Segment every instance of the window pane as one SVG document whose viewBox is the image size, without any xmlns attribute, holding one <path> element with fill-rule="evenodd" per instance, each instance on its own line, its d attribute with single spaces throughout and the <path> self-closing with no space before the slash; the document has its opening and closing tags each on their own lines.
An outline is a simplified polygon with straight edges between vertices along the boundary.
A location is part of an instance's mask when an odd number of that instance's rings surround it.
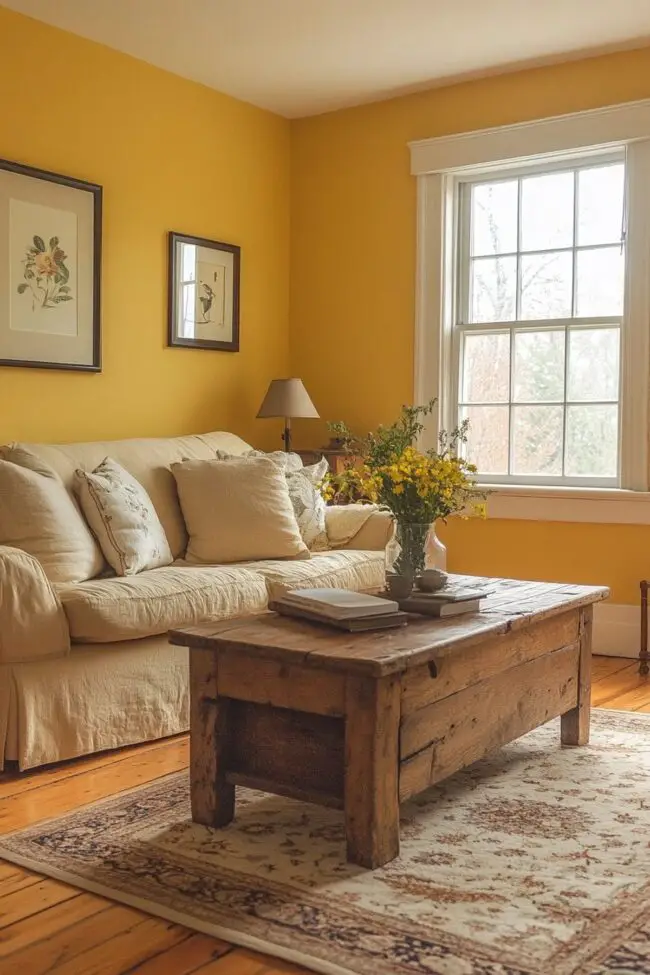
<svg viewBox="0 0 650 975">
<path fill-rule="evenodd" d="M 585 401 L 614 400 L 618 399 L 619 379 L 619 359 L 620 337 L 618 328 L 610 329 L 572 329 L 569 333 L 568 399 Z"/>
<path fill-rule="evenodd" d="M 562 475 L 563 421 L 563 406 L 518 406 L 513 408 L 514 412 L 513 425 L 513 474 L 522 474 L 555 476 Z"/>
<path fill-rule="evenodd" d="M 195 280 L 196 272 L 196 262 L 197 258 L 196 253 L 197 249 L 195 245 L 184 243 L 180 244 L 182 255 L 182 280 L 186 282 Z"/>
<path fill-rule="evenodd" d="M 573 171 L 526 178 L 522 179 L 521 249 L 528 251 L 573 246 L 573 229 L 574 215 L 573 210 L 574 178 Z"/>
<path fill-rule="evenodd" d="M 579 251 L 577 255 L 577 305 L 576 314 L 580 317 L 620 315 L 623 311 L 624 275 L 624 256 L 621 252 L 621 247 L 616 247 L 593 250 Z"/>
<path fill-rule="evenodd" d="M 555 331 L 525 332 L 516 332 L 514 340 L 514 383 L 513 400 L 521 402 L 564 401 L 564 371 L 565 337 L 564 329 Z"/>
<path fill-rule="evenodd" d="M 582 170 L 578 176 L 578 245 L 611 243 L 621 240 L 623 226 L 624 180 L 625 166 L 621 164 Z"/>
<path fill-rule="evenodd" d="M 481 474 L 508 474 L 509 406 L 488 406 L 486 407 L 466 407 L 461 410 L 461 419 L 469 418 L 469 429 L 467 449 L 467 456 L 470 462 L 476 465 Z"/>
<path fill-rule="evenodd" d="M 468 403 L 508 402 L 509 395 L 510 347 L 510 333 L 495 333 L 491 334 L 465 334 L 463 345 L 463 364 L 462 401 Z"/>
<path fill-rule="evenodd" d="M 181 327 L 182 337 L 191 338 L 195 338 L 195 284 L 183 284 L 181 288 L 182 314 L 182 322 Z"/>
<path fill-rule="evenodd" d="M 479 183 L 472 187 L 471 240 L 471 254 L 474 256 L 510 253 L 517 251 L 517 207 L 518 203 L 517 180 L 504 182 L 490 183 Z"/>
<path fill-rule="evenodd" d="M 476 323 L 487 322 L 512 321 L 515 315 L 516 275 L 516 257 L 509 258 L 485 258 L 473 260 L 471 271 L 471 321 Z"/>
<path fill-rule="evenodd" d="M 572 298 L 572 252 L 553 253 L 521 257 L 521 279 L 520 318 L 526 320 L 535 320 L 570 317 Z"/>
<path fill-rule="evenodd" d="M 618 433 L 618 407 L 614 405 L 582 405 L 567 407 L 567 439 L 565 473 L 570 476 L 601 477 L 615 477 L 617 473 Z"/>
</svg>

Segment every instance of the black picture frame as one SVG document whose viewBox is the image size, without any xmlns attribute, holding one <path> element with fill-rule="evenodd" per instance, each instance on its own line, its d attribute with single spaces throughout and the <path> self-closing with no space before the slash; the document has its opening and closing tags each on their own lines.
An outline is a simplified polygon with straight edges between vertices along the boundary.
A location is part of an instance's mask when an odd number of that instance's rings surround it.
<svg viewBox="0 0 650 975">
<path fill-rule="evenodd" d="M 238 245 L 170 231 L 168 235 L 168 322 L 167 341 L 169 347 L 197 349 L 207 349 L 234 352 L 239 352 L 240 332 L 239 311 L 240 289 L 241 249 Z M 182 243 L 222 252 L 232 256 L 232 290 L 228 300 L 228 307 L 232 309 L 232 319 L 230 327 L 230 338 L 226 340 L 189 337 L 180 334 L 178 315 L 179 297 L 179 254 Z"/>
<path fill-rule="evenodd" d="M 0 342 L 0 366 L 6 366 L 88 372 L 101 372 L 101 276 L 103 188 L 98 184 L 5 159 L 0 158 L 0 177 L 6 172 L 59 185 L 84 194 L 89 194 L 91 198 L 92 228 L 91 282 L 92 294 L 89 302 L 91 319 L 90 328 L 92 335 L 88 360 L 84 362 L 53 361 L 39 358 L 25 358 L 3 355 Z M 29 197 L 29 189 L 26 183 L 24 196 Z"/>
</svg>

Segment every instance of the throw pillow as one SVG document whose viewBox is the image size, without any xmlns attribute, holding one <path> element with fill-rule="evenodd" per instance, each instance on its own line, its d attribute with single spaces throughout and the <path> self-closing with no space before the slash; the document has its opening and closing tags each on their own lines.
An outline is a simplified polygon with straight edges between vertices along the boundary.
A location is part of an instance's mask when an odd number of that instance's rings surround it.
<svg viewBox="0 0 650 975">
<path fill-rule="evenodd" d="M 302 460 L 298 454 L 280 451 L 266 453 L 252 449 L 246 453 L 244 457 L 266 457 L 285 472 L 290 496 L 302 539 L 311 551 L 324 551 L 329 549 L 326 527 L 326 505 L 320 489 L 324 477 L 328 469 L 328 463 L 325 457 L 315 465 L 303 466 Z M 232 460 L 238 458 L 223 451 L 217 451 L 217 457 L 222 460 Z"/>
<path fill-rule="evenodd" d="M 186 561 L 197 564 L 219 564 L 270 559 L 309 558 L 309 552 L 302 540 L 291 501 L 284 472 L 273 461 L 264 457 L 222 459 L 171 464 L 189 537 Z"/>
<path fill-rule="evenodd" d="M 265 457 L 271 460 L 283 469 L 284 473 L 294 472 L 303 468 L 303 463 L 300 455 L 292 452 L 287 452 L 280 450 L 270 452 L 266 452 L 254 449 L 251 449 L 240 455 L 234 455 L 222 450 L 217 450 L 216 455 L 218 459 L 239 459 L 242 457 L 250 458 L 255 457 Z"/>
<path fill-rule="evenodd" d="M 104 567 L 104 561 L 100 550 L 74 500 L 55 471 L 32 452 L 16 446 L 8 446 L 0 450 L 0 544 L 21 549 L 37 559 L 51 583 L 62 585 L 83 582 L 98 575 Z"/>
<path fill-rule="evenodd" d="M 319 463 L 303 467 L 298 470 L 285 473 L 290 496 L 302 538 L 310 551 L 325 551 L 329 548 L 326 527 L 326 504 L 321 492 L 320 487 L 328 469 L 328 462 L 324 457 Z"/>
<path fill-rule="evenodd" d="M 143 486 L 130 474 L 111 458 L 106 458 L 92 473 L 77 469 L 75 476 L 75 490 L 88 522 L 98 540 L 107 561 L 119 576 L 133 575 L 145 570 L 171 564 L 173 558 L 164 530 L 149 496 Z"/>
</svg>

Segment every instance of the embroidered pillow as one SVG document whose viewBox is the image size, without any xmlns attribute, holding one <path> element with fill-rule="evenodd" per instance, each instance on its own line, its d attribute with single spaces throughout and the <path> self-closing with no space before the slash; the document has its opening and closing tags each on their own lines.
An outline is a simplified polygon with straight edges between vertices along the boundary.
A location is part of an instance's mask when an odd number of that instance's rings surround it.
<svg viewBox="0 0 650 975">
<path fill-rule="evenodd" d="M 173 557 L 163 528 L 149 496 L 144 488 L 131 474 L 110 458 L 106 458 L 93 472 L 76 470 L 74 488 L 85 516 L 98 541 L 107 561 L 119 576 L 133 575 L 145 570 L 171 564 Z"/>
<path fill-rule="evenodd" d="M 254 449 L 250 449 L 241 455 L 233 455 L 221 450 L 216 450 L 216 455 L 218 459 L 237 459 L 237 456 L 248 458 L 264 457 L 272 461 L 286 473 L 294 472 L 303 468 L 303 463 L 299 454 L 278 450 L 270 452 L 266 452 Z"/>
<path fill-rule="evenodd" d="M 321 485 L 328 469 L 328 462 L 324 457 L 319 463 L 303 467 L 298 470 L 285 473 L 290 496 L 302 538 L 310 551 L 324 551 L 328 549 L 328 538 L 326 528 L 326 504 L 321 492 Z"/>
</svg>

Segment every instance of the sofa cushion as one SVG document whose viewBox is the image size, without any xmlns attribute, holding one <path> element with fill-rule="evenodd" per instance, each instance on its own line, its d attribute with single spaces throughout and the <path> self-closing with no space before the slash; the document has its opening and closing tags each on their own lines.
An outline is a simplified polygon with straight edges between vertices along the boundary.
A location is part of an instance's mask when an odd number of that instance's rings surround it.
<svg viewBox="0 0 650 975">
<path fill-rule="evenodd" d="M 240 562 L 257 559 L 309 558 L 309 552 L 302 540 L 291 501 L 284 472 L 267 457 L 201 461 L 189 461 L 171 466 L 177 484 L 179 497 L 189 536 L 186 561 L 195 564 L 219 564 Z"/>
<path fill-rule="evenodd" d="M 119 576 L 133 575 L 145 570 L 169 565 L 173 559 L 163 528 L 147 492 L 131 474 L 110 458 L 106 458 L 93 472 L 77 470 L 74 488 L 82 509 L 101 547 L 107 561 Z"/>
<path fill-rule="evenodd" d="M 138 575 L 94 580 L 58 590 L 68 621 L 73 642 L 104 643 L 127 640 L 163 633 L 170 628 L 261 612 L 267 607 L 267 593 L 263 577 L 257 573 L 237 567 L 224 566 L 204 567 L 174 565 L 143 572 Z"/>
<path fill-rule="evenodd" d="M 90 578 L 102 571 L 104 561 L 100 550 L 75 502 L 56 472 L 32 452 L 14 446 L 0 449 L 0 506 L 0 543 L 23 550 L 38 560 L 50 581 L 57 584 L 76 583 Z"/>
<path fill-rule="evenodd" d="M 146 490 L 161 521 L 174 559 L 184 554 L 187 544 L 187 535 L 170 466 L 185 459 L 212 459 L 218 449 L 238 456 L 251 448 L 236 435 L 225 432 L 214 432 L 205 434 L 172 438 L 131 439 L 125 440 L 54 445 L 48 444 L 25 444 L 28 448 L 40 458 L 44 459 L 59 476 L 71 493 L 76 469 L 93 471 L 108 455 L 125 468 Z"/>
<path fill-rule="evenodd" d="M 270 601 L 278 598 L 290 588 L 343 588 L 361 592 L 377 592 L 385 587 L 385 551 L 346 551 L 320 553 L 313 553 L 310 561 L 283 562 L 273 561 L 247 563 L 245 568 L 260 573 L 266 579 Z"/>
</svg>

